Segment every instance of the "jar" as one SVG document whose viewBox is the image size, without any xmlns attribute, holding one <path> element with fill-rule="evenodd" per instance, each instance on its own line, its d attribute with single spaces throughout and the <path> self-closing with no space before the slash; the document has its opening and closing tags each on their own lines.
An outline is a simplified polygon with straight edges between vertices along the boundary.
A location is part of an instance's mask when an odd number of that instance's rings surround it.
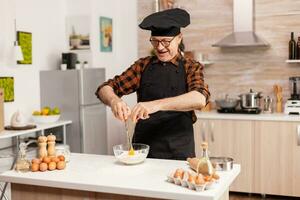
<svg viewBox="0 0 300 200">
<path fill-rule="evenodd" d="M 71 155 L 69 145 L 59 144 L 57 145 L 56 146 L 56 156 L 63 155 L 65 157 L 65 161 L 68 162 L 70 161 L 70 153 Z"/>
</svg>

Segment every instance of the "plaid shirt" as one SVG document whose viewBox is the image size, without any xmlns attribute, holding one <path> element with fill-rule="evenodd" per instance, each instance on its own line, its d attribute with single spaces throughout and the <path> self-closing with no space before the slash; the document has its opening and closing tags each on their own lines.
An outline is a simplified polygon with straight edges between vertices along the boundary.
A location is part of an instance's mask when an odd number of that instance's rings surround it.
<svg viewBox="0 0 300 200">
<path fill-rule="evenodd" d="M 120 75 L 115 76 L 113 79 L 110 79 L 99 86 L 95 94 L 101 100 L 98 94 L 99 91 L 103 86 L 108 85 L 112 87 L 116 95 L 120 97 L 137 91 L 140 86 L 140 82 L 142 74 L 144 70 L 152 59 L 152 56 L 147 56 L 149 57 L 142 58 L 138 60 L 133 64 L 125 71 Z M 170 61 L 175 67 L 179 67 L 179 63 L 180 59 L 183 59 L 183 63 L 185 68 L 187 80 L 187 88 L 188 92 L 193 91 L 198 91 L 206 97 L 206 102 L 207 104 L 210 94 L 207 88 L 208 88 L 204 81 L 203 71 L 203 67 L 200 63 L 193 60 L 182 57 L 180 53 Z M 161 62 L 155 55 L 152 62 Z M 194 116 L 195 118 L 195 113 Z"/>
</svg>

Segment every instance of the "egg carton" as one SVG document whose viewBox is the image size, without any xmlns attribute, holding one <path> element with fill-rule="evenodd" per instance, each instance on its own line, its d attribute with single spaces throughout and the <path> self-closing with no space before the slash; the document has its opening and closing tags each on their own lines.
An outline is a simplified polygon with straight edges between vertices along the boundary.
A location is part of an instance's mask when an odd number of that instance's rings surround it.
<svg viewBox="0 0 300 200">
<path fill-rule="evenodd" d="M 203 192 L 201 191 L 207 190 L 213 188 L 218 181 L 214 179 L 213 179 L 210 181 L 205 181 L 205 183 L 201 184 L 197 184 L 194 182 L 192 182 L 188 181 L 189 176 L 192 174 L 194 175 L 192 176 L 197 176 L 197 174 L 192 172 L 184 171 L 183 177 L 181 178 L 174 177 L 175 172 L 170 173 L 167 177 L 167 181 L 176 185 L 181 186 L 187 188 L 191 190 L 194 190 L 198 192 Z"/>
</svg>

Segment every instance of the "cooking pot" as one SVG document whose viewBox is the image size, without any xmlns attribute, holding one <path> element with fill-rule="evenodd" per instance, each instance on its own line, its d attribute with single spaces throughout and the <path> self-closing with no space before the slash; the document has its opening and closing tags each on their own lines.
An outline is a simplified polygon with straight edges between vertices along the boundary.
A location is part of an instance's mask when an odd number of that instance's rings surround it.
<svg viewBox="0 0 300 200">
<path fill-rule="evenodd" d="M 239 99 L 231 98 L 227 97 L 229 96 L 227 95 L 226 94 L 225 99 L 219 99 L 215 100 L 217 107 L 221 108 L 222 109 L 233 109 L 238 105 L 239 101 Z"/>
<path fill-rule="evenodd" d="M 241 102 L 241 108 L 244 109 L 256 109 L 260 108 L 260 98 L 262 98 L 261 92 L 255 92 L 251 89 L 250 88 L 250 92 L 239 95 Z"/>
</svg>

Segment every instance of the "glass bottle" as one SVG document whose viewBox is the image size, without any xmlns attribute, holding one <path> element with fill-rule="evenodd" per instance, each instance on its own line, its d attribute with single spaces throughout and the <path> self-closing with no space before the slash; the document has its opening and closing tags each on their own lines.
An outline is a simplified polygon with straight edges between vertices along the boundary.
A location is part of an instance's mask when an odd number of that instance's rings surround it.
<svg viewBox="0 0 300 200">
<path fill-rule="evenodd" d="M 21 143 L 19 147 L 19 151 L 18 156 L 16 163 L 15 170 L 19 172 L 28 172 L 30 169 L 30 161 L 27 160 L 26 153 L 26 147 L 27 147 L 25 143 Z"/>
<path fill-rule="evenodd" d="M 213 167 L 208 155 L 208 144 L 207 142 L 203 142 L 201 145 L 202 151 L 202 156 L 199 160 L 197 168 L 197 173 L 200 173 L 204 175 L 212 175 L 213 173 Z"/>
<path fill-rule="evenodd" d="M 289 43 L 289 58 L 290 60 L 295 59 L 296 59 L 296 54 L 297 56 L 296 51 L 297 47 L 296 49 L 296 43 L 294 39 L 294 32 L 291 32 L 291 37 Z"/>
</svg>

